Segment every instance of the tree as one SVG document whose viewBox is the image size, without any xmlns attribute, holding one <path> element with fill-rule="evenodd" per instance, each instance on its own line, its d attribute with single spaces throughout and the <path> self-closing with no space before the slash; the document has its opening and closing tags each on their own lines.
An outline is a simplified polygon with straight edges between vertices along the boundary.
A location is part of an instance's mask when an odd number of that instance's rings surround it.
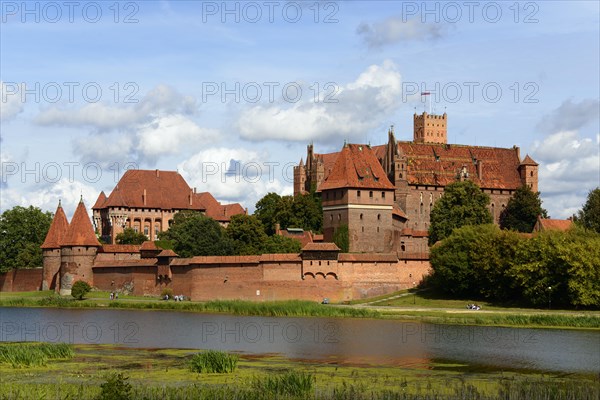
<svg viewBox="0 0 600 400">
<path fill-rule="evenodd" d="M 148 238 L 142 233 L 137 232 L 132 228 L 127 228 L 121 233 L 116 236 L 116 240 L 117 244 L 126 244 L 139 245 L 148 240 Z"/>
<path fill-rule="evenodd" d="M 300 253 L 301 249 L 301 245 L 300 241 L 291 238 L 278 235 L 274 235 L 267 238 L 265 245 L 264 253 L 270 254 L 281 253 Z"/>
<path fill-rule="evenodd" d="M 295 196 L 280 196 L 275 193 L 269 193 L 256 203 L 256 210 L 254 215 L 261 221 L 267 234 L 271 235 L 275 233 L 275 225 L 280 224 L 281 228 L 295 227 L 316 232 L 322 232 L 322 209 L 320 196 L 313 192 L 309 194 L 299 194 Z"/>
<path fill-rule="evenodd" d="M 173 222 L 167 231 L 159 233 L 160 240 L 170 240 L 174 242 L 174 250 L 182 257 L 186 257 L 216 255 L 234 255 L 234 250 L 233 243 L 227 236 L 224 229 L 213 219 L 205 216 L 198 212 L 190 211 L 179 211 L 174 217 Z"/>
<path fill-rule="evenodd" d="M 78 300 L 82 300 L 86 294 L 90 292 L 92 288 L 91 287 L 87 282 L 83 281 L 75 281 L 72 286 L 71 293 L 72 297 L 73 297 Z"/>
<path fill-rule="evenodd" d="M 500 228 L 505 229 L 528 233 L 532 231 L 537 219 L 540 214 L 543 218 L 547 218 L 547 212 L 541 205 L 540 192 L 532 192 L 528 186 L 524 185 L 517 189 L 506 205 L 500 216 Z"/>
<path fill-rule="evenodd" d="M 586 203 L 583 206 L 582 210 L 579 211 L 576 218 L 576 222 L 586 228 L 594 231 L 600 234 L 600 187 L 589 192 Z"/>
<path fill-rule="evenodd" d="M 338 227 L 333 236 L 333 241 L 340 249 L 342 253 L 349 253 L 349 231 L 347 225 L 342 225 Z"/>
<path fill-rule="evenodd" d="M 429 229 L 429 245 L 433 245 L 438 241 L 448 237 L 454 229 L 467 225 L 476 225 L 492 223 L 493 219 L 487 207 L 490 199 L 488 195 L 482 192 L 476 184 L 470 181 L 464 181 L 462 182 L 456 182 L 446 186 L 444 193 L 431 212 L 430 219 L 431 223 Z"/>
<path fill-rule="evenodd" d="M 9 210 L 4 211 L 0 217 L 0 273 L 6 272 L 12 269 L 21 268 L 32 268 L 41 267 L 43 262 L 41 246 L 48 232 L 52 219 L 52 214 L 48 212 L 42 212 L 42 210 L 36 207 L 30 206 L 28 208 L 17 206 Z"/>
<path fill-rule="evenodd" d="M 233 241 L 236 255 L 254 255 L 263 253 L 268 238 L 263 226 L 259 219 L 254 216 L 244 215 L 233 215 L 226 230 L 227 236 Z"/>
</svg>

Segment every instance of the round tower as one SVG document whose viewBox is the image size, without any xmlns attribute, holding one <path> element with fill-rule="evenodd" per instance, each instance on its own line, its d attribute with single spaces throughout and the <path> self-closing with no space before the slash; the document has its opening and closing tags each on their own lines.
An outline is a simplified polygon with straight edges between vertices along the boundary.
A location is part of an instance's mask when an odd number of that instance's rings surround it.
<svg viewBox="0 0 600 400">
<path fill-rule="evenodd" d="M 89 217 L 82 199 L 80 201 L 72 219 L 71 223 L 61 245 L 60 286 L 60 295 L 70 295 L 73 283 L 79 280 L 85 281 L 93 287 L 93 274 L 92 269 L 98 249 L 101 246 L 97 239 Z"/>
<path fill-rule="evenodd" d="M 45 240 L 41 246 L 43 258 L 42 285 L 42 290 L 58 290 L 58 282 L 61 263 L 61 245 L 69 226 L 68 221 L 59 200 L 59 203 Z"/>
</svg>

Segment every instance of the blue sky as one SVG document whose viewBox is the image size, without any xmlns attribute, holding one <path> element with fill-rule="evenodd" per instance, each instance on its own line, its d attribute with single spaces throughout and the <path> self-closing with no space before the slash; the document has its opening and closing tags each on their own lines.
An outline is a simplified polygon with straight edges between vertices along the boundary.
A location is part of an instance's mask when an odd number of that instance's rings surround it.
<svg viewBox="0 0 600 400">
<path fill-rule="evenodd" d="M 588 192 L 600 185 L 599 59 L 600 15 L 598 1 L 451 2 L 373 1 L 235 2 L 207 1 L 39 2 L 1 1 L 0 76 L 2 83 L 1 116 L 1 209 L 32 204 L 53 212 L 60 197 L 70 216 L 81 194 L 90 207 L 101 190 L 110 192 L 125 168 L 179 170 L 192 187 L 211 192 L 222 202 L 239 202 L 253 211 L 255 202 L 268 192 L 292 193 L 291 166 L 305 156 L 307 143 L 314 142 L 317 152 L 337 151 L 345 141 L 379 144 L 386 142 L 388 126 L 394 125 L 398 140 L 412 139 L 412 114 L 430 107 L 419 94 L 422 88 L 432 92 L 431 106 L 438 113 L 448 112 L 449 142 L 504 147 L 516 145 L 540 163 L 540 192 L 551 217 L 566 218 L 580 208 Z"/>
</svg>

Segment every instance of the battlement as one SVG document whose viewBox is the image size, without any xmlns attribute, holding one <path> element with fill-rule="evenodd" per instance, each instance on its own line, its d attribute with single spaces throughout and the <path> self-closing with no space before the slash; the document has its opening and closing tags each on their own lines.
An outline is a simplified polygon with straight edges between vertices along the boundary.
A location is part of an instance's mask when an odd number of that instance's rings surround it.
<svg viewBox="0 0 600 400">
<path fill-rule="evenodd" d="M 445 112 L 443 115 L 429 114 L 425 111 L 420 115 L 415 113 L 413 117 L 414 124 L 414 143 L 434 143 L 447 144 L 447 115 Z"/>
</svg>

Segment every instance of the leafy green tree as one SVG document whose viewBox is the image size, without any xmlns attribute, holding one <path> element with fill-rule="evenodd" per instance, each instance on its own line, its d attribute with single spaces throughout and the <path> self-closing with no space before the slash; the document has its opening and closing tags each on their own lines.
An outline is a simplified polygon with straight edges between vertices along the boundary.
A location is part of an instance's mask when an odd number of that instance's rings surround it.
<svg viewBox="0 0 600 400">
<path fill-rule="evenodd" d="M 73 297 L 78 300 L 82 300 L 85 296 L 86 294 L 90 292 L 92 288 L 91 287 L 87 282 L 83 281 L 75 281 L 72 286 L 71 293 L 72 297 Z"/>
<path fill-rule="evenodd" d="M 139 245 L 143 243 L 149 239 L 143 233 L 137 232 L 132 228 L 127 228 L 121 233 L 117 234 L 116 239 L 117 244 L 126 244 Z"/>
<path fill-rule="evenodd" d="M 499 218 L 500 226 L 502 229 L 513 230 L 528 233 L 532 231 L 539 215 L 544 218 L 548 217 L 547 212 L 543 207 L 539 192 L 534 193 L 526 184 L 517 189 L 506 205 Z"/>
<path fill-rule="evenodd" d="M 279 215 L 282 211 L 281 207 L 283 206 L 282 197 L 277 194 L 271 192 L 266 195 L 256 203 L 256 209 L 254 214 L 263 225 L 266 233 L 272 236 L 275 232 L 275 224 L 280 223 Z"/>
<path fill-rule="evenodd" d="M 97 399 L 100 400 L 128 400 L 132 399 L 133 395 L 132 391 L 133 387 L 128 381 L 129 378 L 125 375 L 121 373 L 111 373 L 107 378 L 105 382 L 100 385 L 101 391 Z"/>
<path fill-rule="evenodd" d="M 227 236 L 233 241 L 236 255 L 251 255 L 262 254 L 268 238 L 265 232 L 262 224 L 259 219 L 254 216 L 246 215 L 236 215 L 231 217 L 231 220 L 226 230 Z"/>
<path fill-rule="evenodd" d="M 0 217 L 0 273 L 19 268 L 32 268 L 41 267 L 43 262 L 41 246 L 48 232 L 52 219 L 52 214 L 48 212 L 43 212 L 38 207 L 29 206 L 28 208 L 17 206 L 9 210 L 4 211 Z"/>
<path fill-rule="evenodd" d="M 461 182 L 456 182 L 446 186 L 444 193 L 431 212 L 430 219 L 431 223 L 429 229 L 429 245 L 434 245 L 437 241 L 442 240 L 450 235 L 454 229 L 467 225 L 479 225 L 492 223 L 492 217 L 487 207 L 490 199 L 488 195 L 482 192 L 476 184 L 470 181 L 465 181 Z"/>
<path fill-rule="evenodd" d="M 265 244 L 264 253 L 270 254 L 279 253 L 299 253 L 301 250 L 301 243 L 297 240 L 279 235 L 273 235 L 268 238 Z"/>
<path fill-rule="evenodd" d="M 597 188 L 589 192 L 586 203 L 583 206 L 582 210 L 579 211 L 576 218 L 576 222 L 580 224 L 586 228 L 594 231 L 600 234 L 600 188 Z"/>
<path fill-rule="evenodd" d="M 349 253 L 349 231 L 348 226 L 343 224 L 343 225 L 339 226 L 335 232 L 333 236 L 333 241 L 340 249 L 342 253 Z"/>
<path fill-rule="evenodd" d="M 174 251 L 178 253 L 181 257 L 186 257 L 216 255 L 234 255 L 234 248 L 232 240 L 228 238 L 223 228 L 213 219 L 205 216 L 198 212 L 190 211 L 180 211 L 174 215 L 173 222 L 167 231 L 159 233 L 160 240 L 170 240 L 174 242 Z"/>
<path fill-rule="evenodd" d="M 255 215 L 263 224 L 266 234 L 271 235 L 275 233 L 275 224 L 279 223 L 282 228 L 294 227 L 315 232 L 322 232 L 322 209 L 320 196 L 315 193 L 292 196 L 280 196 L 275 193 L 269 193 L 256 203 L 256 208 Z"/>
</svg>

